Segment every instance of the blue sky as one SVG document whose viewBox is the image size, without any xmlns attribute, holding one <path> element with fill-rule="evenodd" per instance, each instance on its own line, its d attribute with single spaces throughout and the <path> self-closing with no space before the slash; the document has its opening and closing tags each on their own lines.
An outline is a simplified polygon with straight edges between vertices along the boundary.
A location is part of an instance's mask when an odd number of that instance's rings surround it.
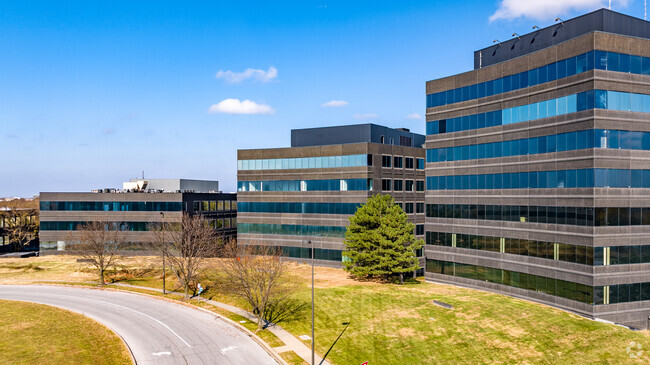
<svg viewBox="0 0 650 365">
<path fill-rule="evenodd" d="M 236 190 L 236 149 L 283 147 L 290 145 L 290 129 L 370 122 L 424 133 L 425 81 L 473 69 L 473 51 L 491 45 L 493 39 L 509 40 L 513 32 L 527 34 L 533 25 L 549 26 L 557 16 L 567 18 L 608 5 L 603 0 L 403 1 L 302 1 L 287 2 L 225 1 L 196 2 L 140 1 L 85 2 L 81 1 L 3 1 L 0 13 L 0 144 L 4 158 L 0 177 L 0 196 L 31 196 L 41 191 L 86 191 L 102 187 L 121 187 L 121 182 L 145 173 L 148 178 L 190 178 L 219 180 L 223 191 Z M 613 10 L 643 18 L 642 0 L 613 1 Z M 336 106 L 322 106 L 332 100 Z"/>
</svg>

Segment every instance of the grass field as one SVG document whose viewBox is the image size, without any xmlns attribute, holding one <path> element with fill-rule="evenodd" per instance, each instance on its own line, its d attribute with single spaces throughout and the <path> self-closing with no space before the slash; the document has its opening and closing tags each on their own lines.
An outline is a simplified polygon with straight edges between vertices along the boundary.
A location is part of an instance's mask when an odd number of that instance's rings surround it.
<svg viewBox="0 0 650 365">
<path fill-rule="evenodd" d="M 596 322 L 550 307 L 505 296 L 451 286 L 421 282 L 411 283 L 404 286 L 352 281 L 342 270 L 327 268 L 316 268 L 316 345 L 318 354 L 323 355 L 343 329 L 342 322 L 350 322 L 350 326 L 327 357 L 333 364 L 359 364 L 367 360 L 370 364 L 507 363 L 552 364 L 599 363 L 606 364 L 637 364 L 650 362 L 650 336 L 648 331 L 635 332 L 617 326 Z M 17 260 L 0 260 L 0 282 L 46 280 L 51 277 L 69 281 L 94 279 L 93 273 L 85 264 L 77 263 L 73 257 L 45 257 Z M 310 333 L 310 315 L 309 266 L 289 264 L 290 275 L 301 284 L 297 300 L 308 305 L 292 319 L 280 324 L 296 336 Z M 159 263 L 155 259 L 143 258 L 130 258 L 114 276 L 134 284 L 160 288 L 160 271 L 155 268 Z M 201 283 L 207 288 L 204 295 L 213 299 L 246 308 L 246 304 L 219 289 L 217 273 L 206 271 Z M 454 305 L 453 311 L 431 304 L 434 299 Z M 174 280 L 168 276 L 169 289 L 175 286 Z"/>
<path fill-rule="evenodd" d="M 24 302 L 0 300 L 0 359 L 1 364 L 132 364 L 131 359 L 127 349 L 118 336 L 102 325 L 82 315 L 65 310 L 44 305 Z"/>
</svg>

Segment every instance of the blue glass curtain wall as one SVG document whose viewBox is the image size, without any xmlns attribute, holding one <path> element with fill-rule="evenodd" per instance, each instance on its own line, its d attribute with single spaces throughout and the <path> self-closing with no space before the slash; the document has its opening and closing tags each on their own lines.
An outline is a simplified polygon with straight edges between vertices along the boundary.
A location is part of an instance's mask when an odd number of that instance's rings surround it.
<svg viewBox="0 0 650 365">
<path fill-rule="evenodd" d="M 73 231 L 78 230 L 79 226 L 89 222 L 81 221 L 40 221 L 40 230 L 47 231 Z M 124 231 L 148 231 L 148 229 L 150 222 L 117 222 L 122 225 Z"/>
<path fill-rule="evenodd" d="M 130 202 L 126 201 L 112 202 L 82 201 L 40 201 L 40 210 L 45 211 L 182 211 L 182 202 Z"/>
<path fill-rule="evenodd" d="M 577 245 L 530 240 L 456 233 L 434 232 L 426 232 L 426 242 L 428 245 L 449 247 L 496 252 L 574 263 L 585 265 L 604 265 L 603 257 L 604 247 L 590 247 Z M 638 247 L 645 247 L 647 259 L 650 260 L 650 246 L 635 246 Z M 641 257 L 638 257 L 636 263 L 641 263 Z"/>
<path fill-rule="evenodd" d="M 372 184 L 370 179 L 331 179 L 329 180 L 283 180 L 261 181 L 238 181 L 238 191 L 364 191 L 372 189 Z"/>
<path fill-rule="evenodd" d="M 571 244 L 499 237 L 486 236 L 456 233 L 426 231 L 426 243 L 429 245 L 498 252 L 580 264 L 600 266 L 607 265 L 622 265 L 650 263 L 650 245 L 638 245 L 590 247 Z"/>
<path fill-rule="evenodd" d="M 369 166 L 370 158 L 365 154 L 357 155 L 329 156 L 316 157 L 294 158 L 272 159 L 264 159 L 238 160 L 238 170 L 263 170 L 286 169 L 330 168 L 343 167 Z"/>
<path fill-rule="evenodd" d="M 590 187 L 603 188 L 650 188 L 650 170 L 602 169 L 581 169 L 577 170 L 563 170 L 493 174 L 439 176 L 427 177 L 427 190 L 456 190 L 479 189 L 501 189 L 576 188 Z"/>
<path fill-rule="evenodd" d="M 292 235 L 310 236 L 331 237 L 344 237 L 347 227 L 333 226 L 292 225 L 274 224 L 250 223 L 238 223 L 238 233 L 263 234 Z"/>
<path fill-rule="evenodd" d="M 650 208 L 643 207 L 571 207 L 549 206 L 512 206 L 469 204 L 426 204 L 426 216 L 434 218 L 467 219 L 505 221 L 586 226 L 593 227 L 614 226 L 650 225 Z"/>
<path fill-rule="evenodd" d="M 459 117 L 426 122 L 426 135 L 431 135 L 484 128 L 528 121 L 572 113 L 578 111 L 593 109 L 604 109 L 650 113 L 650 95 L 603 90 L 592 90 L 584 92 L 516 107 Z"/>
<path fill-rule="evenodd" d="M 363 204 L 359 203 L 324 203 L 278 202 L 239 202 L 239 212 L 246 213 L 287 213 L 310 214 L 340 214 L 351 215 L 355 213 L 357 208 Z"/>
<path fill-rule="evenodd" d="M 450 104 L 499 94 L 560 79 L 591 70 L 595 69 L 646 75 L 650 75 L 650 58 L 632 55 L 601 51 L 597 50 L 549 64 L 541 67 L 516 74 L 481 83 L 426 95 L 426 108 Z"/>
<path fill-rule="evenodd" d="M 594 129 L 538 137 L 498 142 L 432 149 L 426 151 L 427 162 L 434 162 L 455 161 L 477 159 L 527 155 L 596 148 L 602 148 L 636 150 L 650 150 L 650 132 Z"/>
<path fill-rule="evenodd" d="M 594 304 L 594 288 L 587 285 L 546 277 L 506 270 L 474 265 L 426 259 L 426 272 L 460 277 L 510 286 L 528 290 L 540 292 L 588 304 Z"/>
<path fill-rule="evenodd" d="M 275 248 L 279 249 L 284 257 L 298 258 L 307 259 L 311 259 L 311 248 L 309 247 L 278 246 L 272 246 Z M 335 261 L 342 262 L 342 251 L 340 250 L 314 248 L 314 259 L 319 260 Z M 257 247 L 262 247 L 257 245 L 246 245 L 248 246 Z"/>
</svg>

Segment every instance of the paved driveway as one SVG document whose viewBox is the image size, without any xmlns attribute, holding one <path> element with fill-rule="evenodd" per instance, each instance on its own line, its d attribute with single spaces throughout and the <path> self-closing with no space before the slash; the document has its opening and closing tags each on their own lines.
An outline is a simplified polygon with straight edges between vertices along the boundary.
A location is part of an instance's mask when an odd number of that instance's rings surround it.
<svg viewBox="0 0 650 365">
<path fill-rule="evenodd" d="M 81 313 L 107 326 L 120 335 L 129 346 L 138 364 L 278 364 L 275 360 L 257 343 L 245 334 L 223 320 L 208 313 L 178 304 L 140 295 L 115 291 L 70 287 L 34 285 L 0 285 L 0 299 L 19 300 L 50 305 Z"/>
</svg>

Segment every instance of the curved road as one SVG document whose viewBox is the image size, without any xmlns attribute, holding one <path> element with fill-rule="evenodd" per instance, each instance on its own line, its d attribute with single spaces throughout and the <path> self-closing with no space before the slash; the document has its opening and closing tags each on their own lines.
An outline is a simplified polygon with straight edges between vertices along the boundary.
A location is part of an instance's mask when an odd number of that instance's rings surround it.
<svg viewBox="0 0 650 365">
<path fill-rule="evenodd" d="M 121 336 L 129 346 L 138 364 L 278 364 L 275 360 L 257 343 L 242 332 L 214 315 L 178 304 L 136 294 L 114 291 L 69 287 L 30 285 L 0 285 L 0 299 L 18 300 L 44 304 L 63 308 L 83 314 L 109 327 Z"/>
</svg>

